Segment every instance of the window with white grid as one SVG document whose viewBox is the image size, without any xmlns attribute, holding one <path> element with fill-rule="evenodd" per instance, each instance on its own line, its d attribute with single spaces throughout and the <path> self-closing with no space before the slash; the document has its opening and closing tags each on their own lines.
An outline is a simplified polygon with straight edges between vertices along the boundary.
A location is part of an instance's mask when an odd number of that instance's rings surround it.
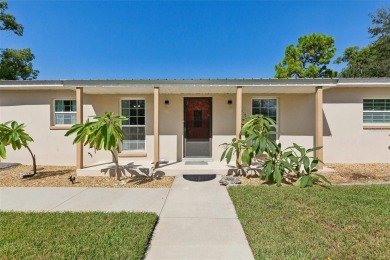
<svg viewBox="0 0 390 260">
<path fill-rule="evenodd" d="M 137 152 L 145 152 L 145 100 L 140 99 L 138 100 L 128 100 L 121 100 L 121 114 L 128 119 L 122 121 L 122 129 L 125 134 L 122 145 L 122 151 Z"/>
<path fill-rule="evenodd" d="M 268 117 L 274 120 L 277 125 L 278 121 L 278 100 L 274 98 L 255 98 L 257 99 L 252 99 L 252 115 L 256 114 L 260 114 L 264 116 Z M 274 135 L 269 136 L 274 140 L 276 140 L 278 136 Z M 277 131 L 277 128 L 272 130 Z"/>
<path fill-rule="evenodd" d="M 54 100 L 54 125 L 72 125 L 76 124 L 77 113 L 76 106 L 76 100 Z"/>
<path fill-rule="evenodd" d="M 390 99 L 363 99 L 363 124 L 370 125 L 390 125 Z"/>
</svg>

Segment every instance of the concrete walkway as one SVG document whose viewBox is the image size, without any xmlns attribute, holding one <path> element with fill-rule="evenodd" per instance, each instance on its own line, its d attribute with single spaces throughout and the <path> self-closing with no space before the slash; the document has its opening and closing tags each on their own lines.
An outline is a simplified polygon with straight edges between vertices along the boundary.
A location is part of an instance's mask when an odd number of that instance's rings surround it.
<svg viewBox="0 0 390 260">
<path fill-rule="evenodd" d="M 69 188 L 65 187 L 29 188 L 22 188 L 2 187 L 0 190 L 0 210 L 7 211 L 13 210 L 14 211 L 104 211 L 108 212 L 131 211 L 146 211 L 153 212 L 160 214 L 169 190 L 168 188 L 131 189 L 123 188 Z"/>
<path fill-rule="evenodd" d="M 160 216 L 159 222 L 152 237 L 151 244 L 146 256 L 146 260 L 164 259 L 254 259 L 240 223 L 238 219 L 233 205 L 225 187 L 219 185 L 219 176 L 211 181 L 200 182 L 188 181 L 181 176 L 177 176 L 174 182 Z"/>
</svg>

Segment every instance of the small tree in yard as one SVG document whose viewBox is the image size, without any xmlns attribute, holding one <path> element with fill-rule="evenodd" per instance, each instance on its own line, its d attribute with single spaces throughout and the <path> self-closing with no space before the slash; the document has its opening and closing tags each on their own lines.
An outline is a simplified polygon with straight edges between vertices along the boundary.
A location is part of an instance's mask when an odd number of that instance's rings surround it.
<svg viewBox="0 0 390 260">
<path fill-rule="evenodd" d="M 270 136 L 277 133 L 273 131 L 276 127 L 275 121 L 271 118 L 265 117 L 262 115 L 253 115 L 248 118 L 243 118 L 242 128 L 240 132 L 240 136 L 244 135 L 245 139 L 244 140 L 233 138 L 231 143 L 227 143 L 221 144 L 225 150 L 222 155 L 220 161 L 226 159 L 227 163 L 231 161 L 233 154 L 237 154 L 236 166 L 239 170 L 243 166 L 247 166 L 251 164 L 252 160 L 255 156 L 269 151 L 267 150 L 274 144 Z"/>
<path fill-rule="evenodd" d="M 111 112 L 106 112 L 104 116 L 93 116 L 92 118 L 98 121 L 91 121 L 87 120 L 87 122 L 83 124 L 76 124 L 72 126 L 70 130 L 66 132 L 65 136 L 68 136 L 72 134 L 76 133 L 76 137 L 73 142 L 73 144 L 78 143 L 82 143 L 84 146 L 89 145 L 90 148 L 94 148 L 96 150 L 101 150 L 103 149 L 111 152 L 114 159 L 116 176 L 117 180 L 121 179 L 120 178 L 120 174 L 117 153 L 119 149 L 119 143 L 122 142 L 125 135 L 120 126 L 120 121 L 126 120 L 126 117 L 117 115 Z"/>
<path fill-rule="evenodd" d="M 37 173 L 36 160 L 35 156 L 32 152 L 28 145 L 29 142 L 34 142 L 30 135 L 27 134 L 24 129 L 26 125 L 20 124 L 15 121 L 10 121 L 0 125 L 0 155 L 4 160 L 6 157 L 6 151 L 5 147 L 11 145 L 14 150 L 19 150 L 23 147 L 27 148 L 31 155 L 33 162 L 33 174 L 24 176 L 29 177 L 34 175 Z"/>
<path fill-rule="evenodd" d="M 244 135 L 245 140 L 238 140 L 234 137 L 231 143 L 225 143 L 221 145 L 225 151 L 223 153 L 220 160 L 225 160 L 229 163 L 234 153 L 238 154 L 241 161 L 237 161 L 237 168 L 241 168 L 241 166 L 250 166 L 253 159 L 257 156 L 263 154 L 267 155 L 261 171 L 262 177 L 267 181 L 271 183 L 275 183 L 280 186 L 283 178 L 291 173 L 295 174 L 295 176 L 289 176 L 296 186 L 305 187 L 312 186 L 315 184 L 322 184 L 320 185 L 332 184 L 322 175 L 317 173 L 317 166 L 320 161 L 317 157 L 309 155 L 313 152 L 323 147 L 315 147 L 310 149 L 306 149 L 294 143 L 293 145 L 283 150 L 282 145 L 271 138 L 275 133 L 276 126 L 275 121 L 268 117 L 261 115 L 253 115 L 244 120 L 240 135 Z"/>
</svg>

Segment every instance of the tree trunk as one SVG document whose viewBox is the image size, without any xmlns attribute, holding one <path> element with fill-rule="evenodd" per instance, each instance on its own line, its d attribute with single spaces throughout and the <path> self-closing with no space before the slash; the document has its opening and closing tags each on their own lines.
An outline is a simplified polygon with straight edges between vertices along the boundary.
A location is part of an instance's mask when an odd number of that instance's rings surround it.
<svg viewBox="0 0 390 260">
<path fill-rule="evenodd" d="M 26 147 L 30 153 L 32 157 L 33 161 L 33 175 L 35 175 L 37 173 L 36 160 L 35 156 L 32 152 L 30 148 L 27 146 Z"/>
<path fill-rule="evenodd" d="M 115 165 L 116 178 L 119 182 L 121 175 L 119 167 L 118 158 L 116 154 L 116 150 L 112 150 L 114 149 L 110 150 L 113 156 L 114 161 Z"/>
<path fill-rule="evenodd" d="M 236 166 L 239 171 L 242 167 L 241 160 L 241 148 L 239 147 L 238 151 L 237 149 Z"/>
</svg>

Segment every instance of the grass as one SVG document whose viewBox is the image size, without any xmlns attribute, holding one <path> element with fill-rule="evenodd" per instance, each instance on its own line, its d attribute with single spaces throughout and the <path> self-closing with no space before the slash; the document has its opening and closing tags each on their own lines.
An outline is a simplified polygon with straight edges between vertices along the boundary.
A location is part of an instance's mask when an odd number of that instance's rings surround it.
<svg viewBox="0 0 390 260">
<path fill-rule="evenodd" d="M 123 212 L 117 213 L 89 212 L 67 213 L 0 212 L 0 259 L 142 259 L 145 253 L 152 233 L 158 219 L 157 215 L 153 213 L 127 213 Z"/>
<path fill-rule="evenodd" d="M 239 218 L 254 253 L 256 259 L 325 259 L 329 257 L 333 259 L 390 259 L 390 185 L 372 185 L 368 186 L 334 187 L 327 189 L 318 187 L 302 189 L 294 187 L 255 186 L 229 187 L 229 193 L 235 206 Z"/>
</svg>

